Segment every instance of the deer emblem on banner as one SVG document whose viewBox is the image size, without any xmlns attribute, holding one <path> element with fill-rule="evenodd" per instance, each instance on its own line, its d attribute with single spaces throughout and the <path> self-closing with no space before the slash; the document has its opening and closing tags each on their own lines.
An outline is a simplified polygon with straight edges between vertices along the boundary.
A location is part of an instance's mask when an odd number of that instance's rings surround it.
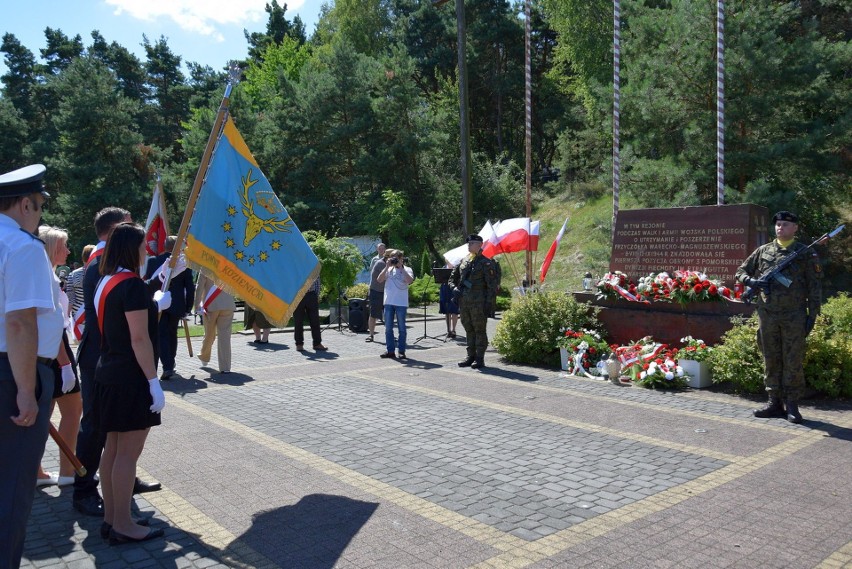
<svg viewBox="0 0 852 569">
<path fill-rule="evenodd" d="M 271 218 L 263 219 L 254 212 L 254 203 L 249 196 L 249 189 L 257 183 L 257 179 L 251 180 L 253 170 L 249 169 L 245 177 L 241 177 L 242 189 L 241 195 L 242 211 L 246 218 L 245 235 L 243 245 L 247 247 L 253 239 L 259 235 L 262 230 L 272 234 L 277 231 L 289 233 L 293 222 L 289 216 L 283 219 L 279 219 L 279 214 L 286 213 L 275 195 L 258 199 L 258 204 L 263 198 L 263 209 L 273 214 Z"/>
</svg>

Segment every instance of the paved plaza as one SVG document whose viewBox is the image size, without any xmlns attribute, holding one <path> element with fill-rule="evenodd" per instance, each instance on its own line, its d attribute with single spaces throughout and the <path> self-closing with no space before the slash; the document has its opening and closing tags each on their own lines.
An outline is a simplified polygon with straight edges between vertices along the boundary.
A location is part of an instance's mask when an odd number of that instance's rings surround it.
<svg viewBox="0 0 852 569">
<path fill-rule="evenodd" d="M 233 373 L 221 374 L 189 357 L 181 338 L 176 379 L 163 383 L 168 395 L 161 426 L 152 430 L 138 467 L 141 479 L 161 482 L 164 490 L 135 497 L 135 509 L 165 531 L 165 538 L 138 545 L 109 546 L 98 534 L 100 520 L 79 515 L 71 508 L 71 488 L 37 489 L 22 566 L 29 568 L 334 568 L 642 568 L 649 567 L 832 568 L 852 566 L 852 404 L 804 401 L 804 425 L 752 418 L 753 400 L 709 391 L 659 392 L 567 376 L 559 370 L 507 365 L 489 348 L 484 371 L 456 367 L 464 352 L 461 325 L 458 340 L 446 342 L 428 337 L 409 347 L 407 362 L 379 359 L 384 343 L 365 343 L 365 335 L 330 328 L 322 335 L 329 352 L 296 352 L 290 331 L 272 333 L 269 344 L 253 346 L 250 335 L 233 335 Z M 414 310 L 408 327 L 409 342 L 424 334 L 423 319 Z M 57 471 L 57 447 L 49 440 L 43 465 Z M 429 336 L 445 333 L 443 319 L 427 322 Z"/>
</svg>

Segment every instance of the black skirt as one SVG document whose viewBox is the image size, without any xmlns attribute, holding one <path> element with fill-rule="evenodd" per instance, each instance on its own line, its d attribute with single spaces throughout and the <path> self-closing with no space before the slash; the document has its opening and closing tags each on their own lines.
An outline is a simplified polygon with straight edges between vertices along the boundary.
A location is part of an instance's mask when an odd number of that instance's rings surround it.
<svg viewBox="0 0 852 569">
<path fill-rule="evenodd" d="M 161 424 L 161 414 L 149 411 L 153 401 L 149 391 L 147 380 L 129 377 L 126 382 L 108 383 L 94 382 L 94 418 L 98 430 L 103 433 L 143 430 Z"/>
</svg>

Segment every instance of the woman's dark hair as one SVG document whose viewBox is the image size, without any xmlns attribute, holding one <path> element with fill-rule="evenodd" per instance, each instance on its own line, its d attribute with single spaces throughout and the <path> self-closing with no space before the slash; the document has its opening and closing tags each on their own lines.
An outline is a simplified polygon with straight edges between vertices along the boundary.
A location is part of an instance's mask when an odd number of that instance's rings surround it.
<svg viewBox="0 0 852 569">
<path fill-rule="evenodd" d="M 124 222 L 115 226 L 107 240 L 103 255 L 99 262 L 99 272 L 102 276 L 116 273 L 119 267 L 134 271 L 141 265 L 142 260 L 139 253 L 139 249 L 145 238 L 145 230 L 139 225 L 128 222 Z"/>
</svg>

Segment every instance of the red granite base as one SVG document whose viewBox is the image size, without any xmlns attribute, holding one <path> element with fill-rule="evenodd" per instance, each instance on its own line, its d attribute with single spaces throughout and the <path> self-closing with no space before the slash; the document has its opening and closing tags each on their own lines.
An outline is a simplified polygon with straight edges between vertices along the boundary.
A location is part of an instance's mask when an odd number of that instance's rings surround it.
<svg viewBox="0 0 852 569">
<path fill-rule="evenodd" d="M 692 303 L 682 306 L 678 304 L 658 302 L 650 304 L 631 302 L 624 300 L 598 300 L 595 294 L 578 292 L 572 294 L 578 302 L 587 302 L 600 309 L 598 318 L 609 333 L 607 342 L 624 345 L 649 335 L 659 342 L 679 345 L 681 337 L 690 336 L 703 340 L 710 346 L 719 342 L 722 335 L 734 326 L 730 319 L 737 315 L 747 317 L 753 313 L 755 306 L 739 303 L 717 302 Z"/>
</svg>

